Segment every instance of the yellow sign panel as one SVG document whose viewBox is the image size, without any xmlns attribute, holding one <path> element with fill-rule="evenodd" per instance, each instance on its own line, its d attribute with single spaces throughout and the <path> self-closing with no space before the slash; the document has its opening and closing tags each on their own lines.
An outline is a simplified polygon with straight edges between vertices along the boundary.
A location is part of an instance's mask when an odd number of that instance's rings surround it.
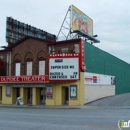
<svg viewBox="0 0 130 130">
<path fill-rule="evenodd" d="M 77 8 L 76 7 L 72 5 L 71 8 L 71 28 L 74 30 L 79 30 L 83 32 L 92 36 L 93 36 L 93 20 L 90 18 L 85 14 Z"/>
</svg>

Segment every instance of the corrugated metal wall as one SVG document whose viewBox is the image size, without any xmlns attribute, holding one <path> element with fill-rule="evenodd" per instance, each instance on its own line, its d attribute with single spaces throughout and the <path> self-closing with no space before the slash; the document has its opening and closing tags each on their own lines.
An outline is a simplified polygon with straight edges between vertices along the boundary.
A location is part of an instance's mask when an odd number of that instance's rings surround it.
<svg viewBox="0 0 130 130">
<path fill-rule="evenodd" d="M 130 64 L 127 63 L 112 55 L 94 46 L 89 43 L 85 42 L 85 60 L 86 68 L 86 72 L 89 72 L 103 74 L 116 76 L 116 94 L 118 94 L 130 92 Z M 121 53 L 120 51 L 119 53 Z"/>
</svg>

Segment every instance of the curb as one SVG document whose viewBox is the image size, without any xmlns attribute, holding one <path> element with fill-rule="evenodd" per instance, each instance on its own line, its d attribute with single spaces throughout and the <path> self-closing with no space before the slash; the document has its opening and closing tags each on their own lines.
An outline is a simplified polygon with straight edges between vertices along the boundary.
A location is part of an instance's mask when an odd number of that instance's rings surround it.
<svg viewBox="0 0 130 130">
<path fill-rule="evenodd" d="M 26 108 L 39 109 L 82 109 L 79 107 L 72 107 L 66 106 L 68 107 L 61 106 L 57 107 L 59 106 L 40 106 L 26 105 L 20 105 L 22 106 L 18 105 L 0 105 L 0 107 L 13 108 Z"/>
<path fill-rule="evenodd" d="M 0 108 L 1 107 L 5 108 L 3 107 L 8 108 L 28 108 L 31 109 L 29 108 L 34 109 L 130 109 L 130 106 L 44 106 L 30 105 L 8 105 L 0 104 Z"/>
</svg>

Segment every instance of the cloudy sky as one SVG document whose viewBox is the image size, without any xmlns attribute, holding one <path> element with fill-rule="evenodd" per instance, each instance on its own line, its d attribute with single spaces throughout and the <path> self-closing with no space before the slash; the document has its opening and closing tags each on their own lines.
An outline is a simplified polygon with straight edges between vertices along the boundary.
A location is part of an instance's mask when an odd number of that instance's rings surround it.
<svg viewBox="0 0 130 130">
<path fill-rule="evenodd" d="M 1 0 L 0 3 L 0 36 L 0 45 L 7 45 L 5 38 L 6 24 L 6 17 L 12 16 L 13 18 L 17 20 L 28 24 L 44 30 L 50 33 L 57 35 L 69 6 L 72 4 L 74 5 L 81 10 L 87 15 L 91 18 L 93 19 L 94 30 L 94 34 L 98 34 L 98 38 L 101 42 L 94 45 L 111 54 L 129 63 L 130 63 L 130 0 L 79 0 L 81 1 L 75 0 L 22 0 Z"/>
</svg>

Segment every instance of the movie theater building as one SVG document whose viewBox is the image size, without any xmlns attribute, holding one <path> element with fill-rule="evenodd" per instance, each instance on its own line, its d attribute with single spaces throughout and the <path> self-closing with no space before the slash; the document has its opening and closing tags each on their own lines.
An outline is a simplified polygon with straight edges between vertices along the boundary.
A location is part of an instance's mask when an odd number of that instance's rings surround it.
<svg viewBox="0 0 130 130">
<path fill-rule="evenodd" d="M 81 53 L 81 39 L 69 40 L 71 41 L 53 42 L 49 41 L 38 38 L 30 37 L 25 37 L 25 38 L 1 51 L 0 56 L 4 58 L 1 59 L 2 70 L 5 70 L 6 72 L 4 75 L 0 76 L 0 90 L 1 100 L 2 104 L 15 104 L 17 97 L 21 97 L 24 104 L 30 104 L 34 105 L 38 104 L 55 105 L 61 105 L 65 104 L 74 105 L 84 105 L 84 72 L 83 74 L 84 68 L 84 62 L 80 61 L 85 59 L 83 59 Z"/>
<path fill-rule="evenodd" d="M 115 78 L 113 76 L 94 74 L 96 73 L 89 73 L 85 72 L 86 68 L 84 54 L 84 46 L 86 43 L 81 39 L 77 39 L 55 42 L 50 42 L 52 41 L 27 36 L 20 41 L 8 47 L 0 52 L 0 56 L 2 57 L 1 62 L 2 71 L 0 78 L 0 95 L 2 104 L 16 104 L 17 97 L 21 97 L 24 104 L 30 104 L 34 105 L 38 104 L 49 105 L 65 105 L 63 104 L 72 105 L 84 105 L 84 104 L 97 99 L 108 96 L 115 95 L 115 84 L 111 84 L 111 78 Z"/>
</svg>

